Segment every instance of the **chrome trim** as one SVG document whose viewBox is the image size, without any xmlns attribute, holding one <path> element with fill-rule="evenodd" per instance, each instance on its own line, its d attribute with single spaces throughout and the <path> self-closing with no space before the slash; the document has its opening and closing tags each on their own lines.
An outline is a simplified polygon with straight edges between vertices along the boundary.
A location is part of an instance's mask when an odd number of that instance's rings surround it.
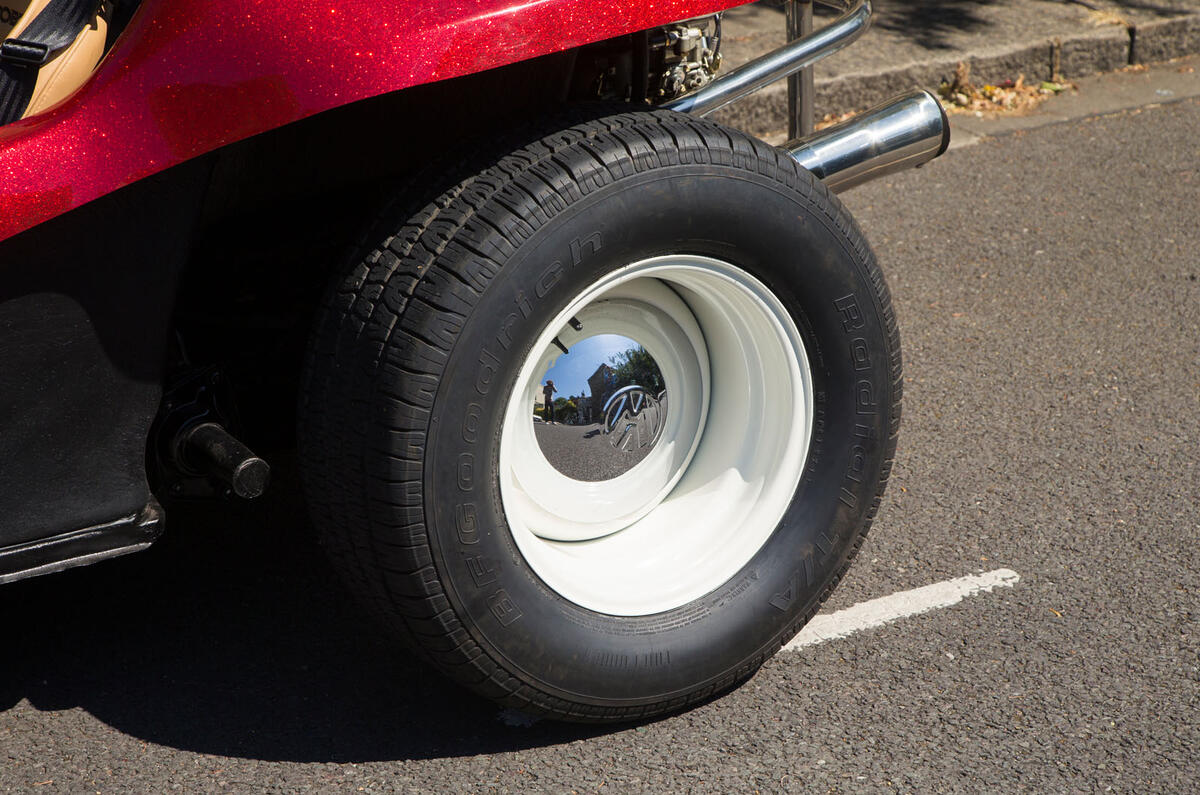
<svg viewBox="0 0 1200 795">
<path fill-rule="evenodd" d="M 627 297 L 614 297 L 582 306 L 553 339 L 564 342 L 565 355 L 546 348 L 538 360 L 543 371 L 530 395 L 534 402 L 552 388 L 551 400 L 567 398 L 564 409 L 542 412 L 541 422 L 536 421 L 537 409 L 529 416 L 533 437 L 546 463 L 559 474 L 576 481 L 595 483 L 621 477 L 651 455 L 666 429 L 668 410 L 665 375 L 645 345 L 667 352 L 675 350 L 657 330 L 672 322 L 657 305 Z M 675 298 L 675 294 L 655 280 L 653 296 Z M 530 469 L 525 484 L 537 483 L 538 473 Z M 683 373 L 677 360 L 667 372 Z M 700 417 L 699 405 L 685 415 Z M 551 376 L 556 374 L 562 386 L 562 395 Z M 606 340 L 599 345 L 591 336 L 604 336 Z M 701 382 L 698 370 L 691 383 Z M 687 310 L 682 302 L 675 308 Z M 582 380 L 580 373 L 592 375 Z"/>
<path fill-rule="evenodd" d="M 923 90 L 896 97 L 853 118 L 803 139 L 785 144 L 784 148 L 793 159 L 822 179 L 831 190 L 838 192 L 873 179 L 923 164 L 942 154 L 949 145 L 950 130 L 945 111 L 933 95 Z"/>
<path fill-rule="evenodd" d="M 828 26 L 747 63 L 717 78 L 696 92 L 665 104 L 667 109 L 703 116 L 752 93 L 767 85 L 796 73 L 857 40 L 870 26 L 872 11 L 870 0 L 858 0 L 848 11 Z"/>
</svg>

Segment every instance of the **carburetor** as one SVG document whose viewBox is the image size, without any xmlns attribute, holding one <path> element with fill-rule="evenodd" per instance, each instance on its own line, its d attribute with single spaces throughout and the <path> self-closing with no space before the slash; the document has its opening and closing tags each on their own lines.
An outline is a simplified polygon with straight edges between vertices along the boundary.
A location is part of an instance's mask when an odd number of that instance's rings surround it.
<svg viewBox="0 0 1200 795">
<path fill-rule="evenodd" d="M 720 65 L 721 18 L 719 14 L 675 23 L 654 29 L 603 41 L 581 48 L 572 71 L 567 98 L 657 104 L 674 99 L 704 86 L 712 80 Z"/>
<path fill-rule="evenodd" d="M 650 57 L 649 100 L 658 101 L 670 100 L 702 87 L 711 81 L 720 67 L 721 14 L 680 22 L 662 28 L 651 34 L 649 43 Z"/>
</svg>

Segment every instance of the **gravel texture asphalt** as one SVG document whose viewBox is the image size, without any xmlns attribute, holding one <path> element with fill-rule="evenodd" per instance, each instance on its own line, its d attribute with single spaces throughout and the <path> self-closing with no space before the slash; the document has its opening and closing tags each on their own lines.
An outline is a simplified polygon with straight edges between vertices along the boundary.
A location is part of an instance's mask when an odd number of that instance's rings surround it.
<svg viewBox="0 0 1200 795">
<path fill-rule="evenodd" d="M 741 689 L 687 713 L 642 726 L 594 728 L 525 722 L 443 682 L 381 644 L 332 580 L 284 477 L 266 503 L 238 516 L 207 509 L 177 513 L 164 540 L 145 554 L 0 588 L 5 640 L 0 691 L 0 790 L 89 792 L 235 789 L 457 791 L 1195 791 L 1200 785 L 1200 504 L 1200 144 L 1200 102 L 1190 99 L 985 138 L 921 169 L 858 188 L 845 195 L 890 276 L 906 352 L 906 412 L 892 485 L 870 538 L 827 610 L 965 574 L 1004 567 L 1020 573 L 1021 582 L 941 610 L 777 657 Z"/>
</svg>

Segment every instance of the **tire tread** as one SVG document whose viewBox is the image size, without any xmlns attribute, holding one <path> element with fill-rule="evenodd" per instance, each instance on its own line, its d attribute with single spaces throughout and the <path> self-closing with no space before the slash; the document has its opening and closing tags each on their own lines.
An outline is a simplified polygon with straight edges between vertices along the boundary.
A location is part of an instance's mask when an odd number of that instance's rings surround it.
<svg viewBox="0 0 1200 795">
<path fill-rule="evenodd" d="M 377 216 L 327 293 L 309 347 L 300 399 L 300 446 L 307 497 L 327 551 L 351 591 L 413 651 L 457 681 L 505 705 L 535 713 L 586 721 L 634 720 L 687 707 L 722 693 L 750 676 L 812 617 L 844 574 L 862 544 L 878 510 L 892 466 L 900 421 L 901 361 L 898 327 L 886 283 L 865 239 L 846 210 L 821 184 L 777 148 L 713 123 L 665 111 L 622 113 L 593 118 L 580 110 L 543 130 L 527 129 L 477 155 L 424 175 Z M 861 528 L 813 606 L 736 669 L 688 694 L 656 703 L 617 707 L 573 703 L 534 688 L 512 675 L 472 638 L 452 607 L 441 585 L 424 524 L 421 462 L 434 388 L 463 322 L 505 256 L 556 213 L 598 189 L 651 168 L 684 163 L 749 169 L 794 189 L 843 239 L 864 266 L 889 343 L 893 409 L 881 477 Z M 403 439 L 403 455 L 391 454 L 366 442 L 381 431 Z M 465 272 L 446 263 L 469 260 L 478 271 Z M 471 253 L 470 257 L 443 257 L 453 245 Z M 435 198 L 415 202 L 424 187 Z M 379 389 L 381 379 L 399 385 L 394 389 Z M 376 379 L 386 369 L 402 378 Z"/>
</svg>

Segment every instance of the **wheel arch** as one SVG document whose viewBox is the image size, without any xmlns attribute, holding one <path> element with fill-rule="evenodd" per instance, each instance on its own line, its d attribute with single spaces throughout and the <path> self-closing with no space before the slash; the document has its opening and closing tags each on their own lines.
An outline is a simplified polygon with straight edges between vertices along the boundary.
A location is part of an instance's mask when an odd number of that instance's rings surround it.
<svg viewBox="0 0 1200 795">
<path fill-rule="evenodd" d="M 290 435 L 290 415 L 277 417 L 266 406 L 286 404 L 294 393 L 308 325 L 330 276 L 371 220 L 401 187 L 415 201 L 438 194 L 438 186 L 421 184 L 420 175 L 430 164 L 464 158 L 506 132 L 564 114 L 571 107 L 585 102 L 578 86 L 590 84 L 591 60 L 578 57 L 588 46 L 543 56 L 476 74 L 401 90 L 346 105 L 222 148 L 207 156 L 210 177 L 187 257 L 170 301 L 174 308 L 168 336 L 187 347 L 187 358 L 197 364 L 223 366 L 237 359 L 245 372 L 259 367 L 261 377 L 240 396 L 258 422 L 276 426 L 262 431 L 265 438 L 282 440 Z M 503 112 L 481 112 L 501 91 L 506 99 Z M 628 36 L 598 45 L 609 53 L 629 46 Z"/>
</svg>

